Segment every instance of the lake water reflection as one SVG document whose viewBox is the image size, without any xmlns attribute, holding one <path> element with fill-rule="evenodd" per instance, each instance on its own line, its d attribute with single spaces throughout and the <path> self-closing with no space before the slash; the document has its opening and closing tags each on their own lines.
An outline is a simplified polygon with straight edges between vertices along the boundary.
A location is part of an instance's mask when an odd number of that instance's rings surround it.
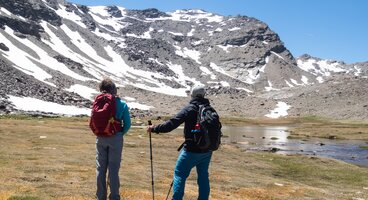
<svg viewBox="0 0 368 200">
<path fill-rule="evenodd" d="M 359 165 L 368 167 L 368 150 L 360 148 L 362 146 L 366 146 L 368 145 L 365 141 L 355 140 L 334 140 L 315 138 L 305 140 L 297 139 L 288 139 L 289 133 L 287 130 L 291 128 L 291 126 L 240 126 L 242 127 L 234 126 L 224 126 L 222 130 L 224 135 L 224 142 L 239 146 L 241 148 L 247 151 L 275 151 L 281 154 L 299 154 L 312 155 L 332 158 Z"/>
</svg>

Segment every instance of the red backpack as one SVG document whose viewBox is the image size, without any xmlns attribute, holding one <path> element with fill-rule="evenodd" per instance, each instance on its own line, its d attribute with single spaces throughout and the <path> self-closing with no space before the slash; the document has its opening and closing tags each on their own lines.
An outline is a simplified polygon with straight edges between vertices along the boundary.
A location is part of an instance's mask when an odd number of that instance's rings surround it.
<svg viewBox="0 0 368 200">
<path fill-rule="evenodd" d="M 93 133 L 97 136 L 104 136 L 106 137 L 111 136 L 118 132 L 122 129 L 121 125 L 122 125 L 120 121 L 119 121 L 115 118 L 116 110 L 116 103 L 115 96 L 109 93 L 102 93 L 96 97 L 93 103 L 91 116 L 89 125 Z"/>
</svg>

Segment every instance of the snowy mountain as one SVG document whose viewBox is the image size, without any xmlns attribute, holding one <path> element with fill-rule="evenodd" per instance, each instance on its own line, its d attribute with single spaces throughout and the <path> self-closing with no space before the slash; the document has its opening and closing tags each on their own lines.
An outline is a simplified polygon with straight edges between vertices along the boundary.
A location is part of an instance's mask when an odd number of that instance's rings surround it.
<svg viewBox="0 0 368 200">
<path fill-rule="evenodd" d="M 208 89 L 208 96 L 223 114 L 233 114 L 253 117 L 266 116 L 273 117 L 272 110 L 281 105 L 294 115 L 303 115 L 304 107 L 295 112 L 290 90 L 300 91 L 316 85 L 327 85 L 332 78 L 342 75 L 366 82 L 368 71 L 366 62 L 349 65 L 339 62 L 322 60 L 305 55 L 296 60 L 286 48 L 278 36 L 264 23 L 254 18 L 243 16 L 222 16 L 200 10 L 181 10 L 165 13 L 155 9 L 141 10 L 131 10 L 114 6 L 99 6 L 91 7 L 73 4 L 60 0 L 0 0 L 0 78 L 4 81 L 0 82 L 0 113 L 25 112 L 71 114 L 88 114 L 91 101 L 98 92 L 97 85 L 102 78 L 109 77 L 115 81 L 119 87 L 119 94 L 128 104 L 135 115 L 144 115 L 148 113 L 165 114 L 173 114 L 188 100 L 187 91 L 195 85 L 205 85 Z M 279 105 L 280 98 L 274 97 L 286 92 Z M 276 117 L 283 112 L 276 111 Z"/>
</svg>

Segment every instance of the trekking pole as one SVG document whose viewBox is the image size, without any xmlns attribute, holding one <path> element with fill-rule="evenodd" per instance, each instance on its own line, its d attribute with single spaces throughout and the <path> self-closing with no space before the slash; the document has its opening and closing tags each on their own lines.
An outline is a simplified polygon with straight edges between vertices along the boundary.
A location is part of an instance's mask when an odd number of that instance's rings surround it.
<svg viewBox="0 0 368 200">
<path fill-rule="evenodd" d="M 170 185 L 170 187 L 167 195 L 166 200 L 168 200 L 168 198 L 170 194 L 173 184 L 173 180 Z"/>
<path fill-rule="evenodd" d="M 152 188 L 152 199 L 154 200 L 154 182 L 153 169 L 153 165 L 152 150 L 152 146 L 151 135 L 151 131 L 149 131 L 149 135 L 150 149 L 150 154 L 151 168 L 151 172 Z M 148 120 L 148 125 L 152 125 L 152 124 L 151 120 Z"/>
</svg>

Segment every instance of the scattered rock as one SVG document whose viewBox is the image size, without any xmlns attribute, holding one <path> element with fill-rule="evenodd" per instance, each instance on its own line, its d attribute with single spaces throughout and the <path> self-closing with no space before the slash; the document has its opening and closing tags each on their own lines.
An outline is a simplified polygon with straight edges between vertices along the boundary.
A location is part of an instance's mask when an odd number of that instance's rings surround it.
<svg viewBox="0 0 368 200">
<path fill-rule="evenodd" d="M 0 49 L 4 51 L 9 51 L 9 49 L 4 43 L 0 43 Z"/>
<path fill-rule="evenodd" d="M 282 187 L 283 186 L 285 185 L 281 183 L 274 183 L 274 185 Z"/>
<path fill-rule="evenodd" d="M 281 150 L 281 149 L 274 147 L 272 147 L 270 148 L 264 151 L 272 152 L 270 153 L 275 153 Z"/>
</svg>

